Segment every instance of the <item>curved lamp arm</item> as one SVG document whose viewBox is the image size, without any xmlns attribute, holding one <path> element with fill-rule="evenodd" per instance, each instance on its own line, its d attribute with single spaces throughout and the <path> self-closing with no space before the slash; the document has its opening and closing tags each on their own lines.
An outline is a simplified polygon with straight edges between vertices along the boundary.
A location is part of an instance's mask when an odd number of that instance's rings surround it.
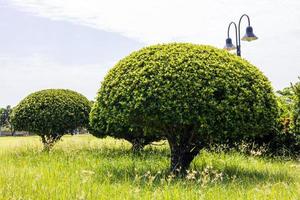
<svg viewBox="0 0 300 200">
<path fill-rule="evenodd" d="M 238 31 L 236 23 L 232 21 L 233 22 L 230 22 L 228 26 L 227 37 L 230 38 L 229 33 L 230 33 L 230 29 L 231 25 L 234 25 L 235 29 L 236 41 L 236 46 L 240 45 L 238 43 Z"/>
</svg>

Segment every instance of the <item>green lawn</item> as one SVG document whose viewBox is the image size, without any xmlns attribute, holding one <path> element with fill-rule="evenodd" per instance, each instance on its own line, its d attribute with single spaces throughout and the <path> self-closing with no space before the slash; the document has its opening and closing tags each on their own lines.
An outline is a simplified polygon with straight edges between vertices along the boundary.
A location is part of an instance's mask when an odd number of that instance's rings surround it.
<svg viewBox="0 0 300 200">
<path fill-rule="evenodd" d="M 162 143 L 149 147 L 139 155 L 135 155 L 130 152 L 130 144 L 124 141 L 110 138 L 104 139 L 98 139 L 88 135 L 79 136 L 65 136 L 62 141 L 57 144 L 51 153 L 41 152 L 42 147 L 38 137 L 0 137 L 0 199 L 34 199 L 41 200 L 66 199 L 70 200 L 79 199 L 164 199 L 210 199 L 214 200 L 225 199 L 231 200 L 238 199 L 276 199 L 280 200 L 289 199 L 300 199 L 300 162 L 249 156 L 234 152 L 228 153 L 210 153 L 203 150 L 192 163 L 191 170 L 186 179 L 177 179 L 167 174 L 169 163 L 169 152 L 167 144 Z"/>
</svg>

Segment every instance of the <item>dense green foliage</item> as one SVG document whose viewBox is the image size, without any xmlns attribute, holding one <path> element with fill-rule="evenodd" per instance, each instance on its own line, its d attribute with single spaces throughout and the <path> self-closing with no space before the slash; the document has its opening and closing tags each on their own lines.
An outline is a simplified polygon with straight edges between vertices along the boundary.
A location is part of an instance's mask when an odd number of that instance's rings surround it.
<svg viewBox="0 0 300 200">
<path fill-rule="evenodd" d="M 262 138 L 253 138 L 255 139 L 250 141 L 259 145 L 264 144 L 268 145 L 268 149 L 267 153 L 274 155 L 287 155 L 297 157 L 300 155 L 300 143 L 299 118 L 299 97 L 300 82 L 298 82 L 277 92 L 277 97 L 279 108 L 280 117 L 278 129 L 277 133 L 271 133 L 266 135 Z"/>
<path fill-rule="evenodd" d="M 300 81 L 298 81 L 290 86 L 278 91 L 277 90 L 278 96 L 278 100 L 280 111 L 280 115 L 281 121 L 284 127 L 286 133 L 287 132 L 300 133 L 299 125 L 300 123 Z"/>
<path fill-rule="evenodd" d="M 292 86 L 295 96 L 295 101 L 294 105 L 293 118 L 294 128 L 294 132 L 300 135 L 300 76 L 299 78 L 299 82 L 298 82 Z"/>
<path fill-rule="evenodd" d="M 289 160 L 273 159 L 257 156 L 246 156 L 237 152 L 221 152 L 215 153 L 203 151 L 194 159 L 192 168 L 184 179 L 176 179 L 166 171 L 169 164 L 167 158 L 169 154 L 168 145 L 146 147 L 143 154 L 132 154 L 130 146 L 127 142 L 110 138 L 102 139 L 97 139 L 89 135 L 79 135 L 75 136 L 66 136 L 56 145 L 50 154 L 40 152 L 42 147 L 37 137 L 0 137 L 0 158 L 1 162 L 0 175 L 0 200 L 17 199 L 60 200 L 64 199 L 109 200 L 149 199 L 162 200 L 192 199 L 207 200 L 259 200 L 276 199 L 280 200 L 299 199 L 300 193 L 300 162 Z"/>
<path fill-rule="evenodd" d="M 294 110 L 295 106 L 295 102 L 296 98 L 293 88 L 290 86 L 278 91 L 277 92 L 277 97 L 279 108 L 280 122 L 282 127 L 280 127 L 285 133 L 293 131 L 292 130 L 294 125 L 293 120 Z"/>
<path fill-rule="evenodd" d="M 90 116 L 90 125 L 98 135 L 115 134 L 113 135 L 140 134 L 137 130 L 142 129 L 144 134 L 152 135 L 154 133 L 160 137 L 166 137 L 171 147 L 172 158 L 171 163 L 173 169 L 179 167 L 186 168 L 199 150 L 209 143 L 231 140 L 240 140 L 245 137 L 261 135 L 274 131 L 278 114 L 276 99 L 268 80 L 257 68 L 241 58 L 219 49 L 208 46 L 179 43 L 150 46 L 131 54 L 117 63 L 110 71 L 103 81 Z M 130 130 L 134 130 L 130 133 L 124 132 L 124 128 Z"/>
<path fill-rule="evenodd" d="M 41 136 L 44 144 L 51 144 L 57 140 L 66 133 L 74 131 L 76 128 L 85 127 L 88 125 L 88 117 L 90 110 L 90 102 L 82 95 L 74 91 L 62 89 L 48 89 L 33 93 L 25 98 L 14 108 L 12 116 L 12 122 L 15 130 L 21 130 L 35 133 Z"/>
</svg>

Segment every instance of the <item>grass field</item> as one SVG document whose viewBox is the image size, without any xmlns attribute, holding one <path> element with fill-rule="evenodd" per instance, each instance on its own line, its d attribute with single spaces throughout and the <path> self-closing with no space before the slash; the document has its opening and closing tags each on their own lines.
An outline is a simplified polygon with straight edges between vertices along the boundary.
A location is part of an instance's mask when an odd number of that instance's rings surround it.
<svg viewBox="0 0 300 200">
<path fill-rule="evenodd" d="M 167 173 L 169 162 L 169 150 L 167 144 L 156 145 L 147 147 L 145 151 L 138 155 L 132 154 L 130 150 L 130 144 L 124 141 L 110 138 L 98 139 L 89 135 L 65 136 L 50 153 L 42 152 L 42 147 L 38 137 L 0 137 L 0 199 L 35 199 L 39 200 L 68 199 L 186 199 L 211 199 L 215 200 L 224 199 L 232 200 L 237 199 L 276 199 L 280 200 L 289 199 L 300 199 L 300 164 L 296 161 L 248 156 L 235 152 L 227 153 L 211 153 L 203 150 L 192 163 L 191 170 L 185 179 L 176 179 Z"/>
</svg>

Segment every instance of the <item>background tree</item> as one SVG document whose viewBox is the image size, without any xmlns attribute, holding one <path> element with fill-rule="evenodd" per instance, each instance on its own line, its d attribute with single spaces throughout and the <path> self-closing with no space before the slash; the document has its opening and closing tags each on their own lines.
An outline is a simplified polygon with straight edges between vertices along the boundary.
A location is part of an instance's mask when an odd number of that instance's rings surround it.
<svg viewBox="0 0 300 200">
<path fill-rule="evenodd" d="M 0 137 L 2 134 L 2 127 L 4 126 L 5 122 L 5 117 L 4 119 L 3 114 L 5 109 L 4 108 L 0 108 Z"/>
<path fill-rule="evenodd" d="M 12 126 L 10 117 L 12 112 L 12 109 L 10 105 L 9 105 L 7 106 L 5 107 L 7 108 L 2 108 L 0 111 L 0 126 L 3 127 L 8 128 L 13 136 L 14 134 L 13 126 Z"/>
<path fill-rule="evenodd" d="M 280 121 L 284 132 L 286 133 L 290 131 L 291 128 L 292 130 L 293 124 L 294 106 L 296 98 L 295 93 L 292 87 L 293 86 L 290 86 L 278 91 L 277 90 L 277 95 L 280 113 Z"/>
<path fill-rule="evenodd" d="M 300 113 L 299 98 L 300 94 L 299 92 L 300 86 L 300 82 L 296 82 L 298 83 L 293 84 L 289 87 L 287 87 L 277 92 L 277 97 L 279 108 L 279 114 L 280 114 L 278 130 L 274 133 L 267 134 L 262 137 L 257 137 L 249 141 L 259 145 L 264 144 L 268 146 L 266 153 L 271 155 L 282 156 L 299 157 L 300 153 L 300 136 L 299 125 L 300 127 L 299 118 Z"/>
<path fill-rule="evenodd" d="M 300 78 L 299 76 L 299 81 L 293 85 L 292 86 L 293 91 L 295 95 L 294 109 L 293 114 L 294 131 L 294 132 L 298 134 L 298 137 L 300 137 Z"/>
<path fill-rule="evenodd" d="M 90 120 L 91 127 L 99 133 L 108 133 L 123 134 L 124 127 L 134 130 L 140 128 L 145 130 L 146 135 L 151 133 L 159 137 L 167 138 L 171 151 L 171 170 L 175 172 L 184 173 L 193 159 L 203 147 L 210 143 L 215 143 L 227 140 L 238 141 L 250 136 L 262 135 L 275 131 L 278 115 L 277 102 L 269 81 L 257 68 L 246 61 L 225 51 L 209 46 L 197 45 L 182 43 L 172 43 L 174 44 L 157 45 L 144 48 L 131 54 L 117 63 L 109 72 L 102 83 L 95 103 L 92 110 Z M 132 135 L 139 133 L 133 130 Z"/>
<path fill-rule="evenodd" d="M 12 115 L 12 121 L 13 125 L 16 130 L 33 132 L 40 136 L 41 136 L 44 147 L 45 150 L 49 150 L 53 145 L 57 141 L 66 133 L 70 133 L 77 128 L 82 127 L 88 127 L 88 118 L 90 110 L 90 103 L 86 97 L 74 91 L 62 89 L 48 89 L 33 93 L 26 97 L 14 108 Z"/>
</svg>

